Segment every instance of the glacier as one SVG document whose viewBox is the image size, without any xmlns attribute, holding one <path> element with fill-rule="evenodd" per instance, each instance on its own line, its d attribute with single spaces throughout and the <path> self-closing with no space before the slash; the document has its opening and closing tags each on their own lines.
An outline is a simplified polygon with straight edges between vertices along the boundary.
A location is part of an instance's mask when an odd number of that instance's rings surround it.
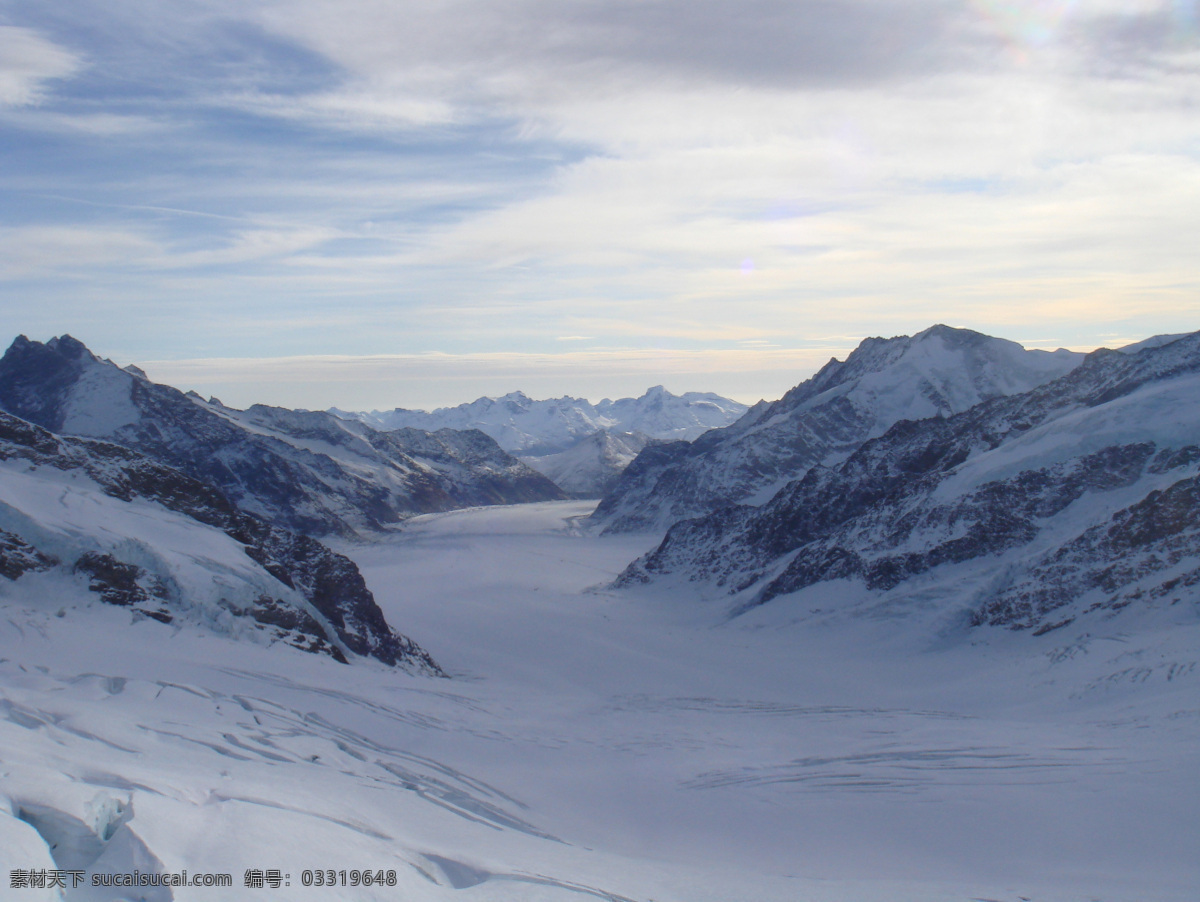
<svg viewBox="0 0 1200 902">
<path fill-rule="evenodd" d="M 690 442 L 647 443 L 621 480 L 636 488 L 671 470 L 659 497 L 628 491 L 625 529 L 604 502 L 543 497 L 513 505 L 478 486 L 524 473 L 484 434 L 382 429 L 322 412 L 232 408 L 175 392 L 97 358 L 73 340 L 20 344 L 0 377 L 0 559 L 0 875 L 79 870 L 86 888 L 11 887 L 15 899 L 185 900 L 287 899 L 682 902 L 1021 902 L 1192 902 L 1200 889 L 1200 682 L 1198 336 L 1160 336 L 1118 352 L 1036 354 L 970 331 L 936 327 L 912 337 L 871 340 L 786 396 Z M 183 463 L 215 436 L 231 436 L 240 455 L 297 475 L 316 536 L 300 534 L 280 495 L 254 491 L 238 497 L 154 454 L 150 420 L 181 432 L 202 428 Z M 392 465 L 475 488 L 383 515 L 355 509 Z M 131 872 L 230 876 L 230 885 L 115 886 L 115 875 Z M 704 470 L 693 497 L 667 492 Z M 253 873 L 276 875 L 278 889 L 247 886 Z M 705 487 L 737 490 L 716 503 Z M 17 367 L 23 354 L 54 365 Z"/>
<path fill-rule="evenodd" d="M 173 888 L 174 899 L 245 899 L 244 871 L 275 867 L 292 879 L 288 898 L 328 898 L 329 891 L 299 886 L 300 874 L 315 868 L 396 870 L 397 886 L 346 888 L 340 898 L 435 900 L 816 900 L 848 902 L 911 900 L 1190 900 L 1197 884 L 1198 620 L 1194 610 L 1125 611 L 1089 630 L 1033 636 L 1000 631 L 957 642 L 929 631 L 932 614 L 915 607 L 903 618 L 798 622 L 782 607 L 763 606 L 732 623 L 685 592 L 603 588 L 646 540 L 589 535 L 580 525 L 592 503 L 558 502 L 422 515 L 396 535 L 354 553 L 385 614 L 417 635 L 453 677 L 443 681 L 378 666 L 345 667 L 325 658 L 127 619 L 122 610 L 93 603 L 56 615 L 66 597 L 4 597 L 0 628 L 0 798 L 0 869 L 45 867 L 52 854 L 36 827 L 47 811 L 86 824 L 98 801 L 127 811 L 121 830 L 170 872 L 230 872 L 234 888 Z"/>
</svg>

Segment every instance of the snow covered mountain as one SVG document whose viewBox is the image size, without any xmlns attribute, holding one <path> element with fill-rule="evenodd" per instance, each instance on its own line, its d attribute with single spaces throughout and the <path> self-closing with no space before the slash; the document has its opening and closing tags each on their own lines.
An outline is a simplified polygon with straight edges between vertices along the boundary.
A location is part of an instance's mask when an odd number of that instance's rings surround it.
<svg viewBox="0 0 1200 902">
<path fill-rule="evenodd" d="M 1163 343 L 1150 341 L 1127 353 L 1099 349 L 1070 373 L 1033 390 L 985 401 L 955 415 L 902 420 L 834 466 L 815 466 L 760 507 L 733 506 L 673 526 L 657 549 L 635 562 L 619 578 L 624 583 L 680 579 L 717 587 L 733 597 L 733 610 L 742 612 L 786 595 L 797 611 L 943 604 L 964 622 L 1047 632 L 1096 611 L 1113 612 L 1129 605 L 1165 607 L 1193 599 L 1200 571 L 1200 332 Z"/>
<path fill-rule="evenodd" d="M 1008 899 L 1193 902 L 1200 879 L 1195 853 L 1200 762 L 1200 609 L 1192 577 L 1194 509 L 1185 504 L 1197 370 L 1185 355 L 1106 361 L 1088 385 L 1014 409 L 981 405 L 997 415 L 980 431 L 927 436 L 938 448 L 960 439 L 968 455 L 940 485 L 962 510 L 964 536 L 982 509 L 964 502 L 992 480 L 1018 476 L 997 506 L 1022 514 L 1020 467 L 1068 460 L 1059 482 L 1045 478 L 1035 528 L 1082 527 L 1091 506 L 1120 495 L 1133 514 L 1054 559 L 1051 585 L 1073 592 L 1080 577 L 1125 580 L 1124 564 L 1144 574 L 1114 605 L 1047 632 L 1104 591 L 1052 610 L 1030 631 L 989 628 L 986 588 L 1006 566 L 1021 585 L 1021 559 L 918 560 L 890 590 L 870 588 L 862 575 L 823 581 L 728 618 L 726 607 L 748 603 L 771 574 L 733 600 L 715 582 L 658 572 L 647 586 L 599 589 L 652 542 L 646 535 L 595 536 L 578 527 L 591 501 L 495 506 L 420 516 L 366 541 L 341 543 L 388 622 L 404 625 L 457 680 L 428 680 L 418 660 L 344 667 L 329 653 L 300 654 L 284 643 L 345 642 L 332 622 L 318 634 L 281 619 L 302 609 L 321 627 L 317 597 L 304 607 L 323 557 L 312 540 L 231 535 L 213 491 L 115 444 L 56 436 L 10 417 L 0 451 L 0 758 L 0 874 L 83 874 L 78 891 L 12 884 L 14 899 L 130 899 L 113 878 L 135 872 L 179 879 L 134 893 L 148 902 L 244 899 L 270 893 L 272 872 L 287 899 L 348 898 L 360 902 L 485 900 L 755 902 Z M 886 477 L 891 454 L 918 483 L 934 472 L 909 423 L 893 428 L 914 442 L 888 445 L 862 478 Z M 1088 456 L 1146 441 L 1146 423 L 1161 446 L 1139 472 L 1135 453 L 1097 466 Z M 917 514 L 942 501 L 937 490 L 907 496 Z M 873 509 L 904 503 L 901 475 Z M 347 587 L 355 577 L 332 562 L 326 587 Z M 326 867 L 349 889 L 307 886 Z M 255 618 L 257 589 L 281 604 Z M 1054 508 L 1085 485 L 1060 520 Z M 813 615 L 818 606 L 852 616 Z"/>
<path fill-rule="evenodd" d="M 868 338 L 844 361 L 832 360 L 815 375 L 773 403 L 761 402 L 730 426 L 705 433 L 692 443 L 678 442 L 650 446 L 632 462 L 593 515 L 592 522 L 610 532 L 661 531 L 681 519 L 700 516 L 732 503 L 761 503 L 813 466 L 830 466 L 844 460 L 866 440 L 881 435 L 899 421 L 954 415 L 990 398 L 1024 392 L 1068 372 L 1081 362 L 1083 355 L 1067 351 L 1029 351 L 1016 343 L 938 324 L 912 337 Z"/>
<path fill-rule="evenodd" d="M 566 450 L 540 457 L 522 456 L 522 460 L 549 478 L 573 498 L 600 498 L 614 486 L 624 470 L 651 440 L 645 434 L 634 432 L 620 432 L 602 429 L 580 440 Z"/>
<path fill-rule="evenodd" d="M 42 344 L 20 336 L 0 360 L 0 408 L 56 433 L 100 438 L 130 447 L 220 489 L 240 508 L 290 530 L 316 536 L 376 530 L 412 514 L 481 505 L 557 499 L 564 495 L 547 479 L 509 455 L 482 433 L 441 430 L 433 435 L 416 430 L 386 433 L 322 412 L 295 411 L 258 406 L 242 412 L 150 381 L 135 367 L 123 369 L 92 354 L 84 345 L 67 335 Z"/>
<path fill-rule="evenodd" d="M 214 488 L 124 447 L 105 442 L 60 436 L 0 411 L 0 577 L 0 596 L 29 599 L 65 610 L 96 599 L 177 628 L 185 624 L 252 641 L 282 643 L 343 661 L 361 656 L 430 673 L 441 672 L 420 646 L 390 628 L 354 563 L 312 539 L 282 530 L 237 509 Z"/>
<path fill-rule="evenodd" d="M 606 399 L 594 405 L 586 399 L 566 397 L 537 401 L 518 391 L 499 398 L 484 398 L 452 408 L 442 408 L 431 412 L 400 409 L 384 412 L 356 413 L 332 410 L 338 416 L 360 420 L 382 430 L 410 427 L 429 430 L 444 428 L 479 429 L 494 438 L 505 451 L 540 457 L 561 452 L 602 430 L 618 433 L 640 433 L 650 438 L 690 441 L 709 429 L 728 425 L 747 410 L 747 406 L 711 393 L 690 392 L 678 397 L 656 385 L 639 398 Z"/>
</svg>

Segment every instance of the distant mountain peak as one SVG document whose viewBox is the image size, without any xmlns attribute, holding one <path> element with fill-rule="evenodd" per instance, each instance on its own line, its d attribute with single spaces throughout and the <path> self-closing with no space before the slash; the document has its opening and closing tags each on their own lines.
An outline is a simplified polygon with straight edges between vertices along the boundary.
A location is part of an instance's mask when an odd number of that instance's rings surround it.
<svg viewBox="0 0 1200 902">
<path fill-rule="evenodd" d="M 88 348 L 81 342 L 68 334 L 49 339 L 43 347 L 69 358 L 85 357 L 95 358 Z"/>
<path fill-rule="evenodd" d="M 964 340 L 977 341 L 998 340 L 993 337 L 977 331 L 960 327 L 955 327 L 940 323 L 931 326 L 913 335 L 913 340 L 921 340 L 929 338 L 945 338 Z"/>
<path fill-rule="evenodd" d="M 353 413 L 331 407 L 330 412 L 340 417 L 360 420 L 374 427 L 389 430 L 407 426 L 430 430 L 447 427 L 460 429 L 477 428 L 494 438 L 508 452 L 540 457 L 564 451 L 582 439 L 602 429 L 641 433 L 653 439 L 691 440 L 711 428 L 727 425 L 745 412 L 747 406 L 711 393 L 691 393 L 681 397 L 670 394 L 662 385 L 656 385 L 637 398 L 606 399 L 596 404 L 569 395 L 537 401 L 518 390 L 496 398 L 484 397 L 457 407 L 425 411 L 396 408 L 389 412 Z"/>
</svg>

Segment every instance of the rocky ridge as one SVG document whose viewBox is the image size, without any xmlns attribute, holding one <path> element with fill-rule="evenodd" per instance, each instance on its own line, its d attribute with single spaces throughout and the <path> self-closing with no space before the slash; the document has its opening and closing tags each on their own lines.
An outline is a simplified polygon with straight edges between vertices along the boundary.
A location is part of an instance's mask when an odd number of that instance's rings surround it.
<svg viewBox="0 0 1200 902">
<path fill-rule="evenodd" d="M 1039 630 L 1054 628 L 1090 611 L 1119 609 L 1134 602 L 1171 604 L 1188 598 L 1188 588 L 1200 582 L 1197 483 L 1200 458 L 1200 333 L 1161 343 L 1149 342 L 1134 352 L 1096 351 L 1070 373 L 1031 391 L 987 400 L 953 416 L 900 421 L 834 466 L 815 466 L 760 507 L 737 504 L 673 526 L 657 549 L 629 566 L 619 583 L 680 579 L 710 584 L 733 597 L 733 610 L 743 610 L 826 583 L 848 580 L 880 598 L 907 582 L 961 579 L 972 585 L 970 623 Z"/>
<path fill-rule="evenodd" d="M 951 416 L 989 399 L 1026 391 L 1072 370 L 1083 356 L 1069 351 L 1028 351 L 1018 344 L 971 331 L 938 325 L 911 337 L 868 338 L 844 361 L 832 360 L 815 375 L 773 403 L 761 402 L 730 426 L 704 433 L 691 443 L 677 442 L 649 447 L 631 463 L 613 489 L 602 499 L 591 522 L 606 532 L 662 532 L 678 520 L 704 515 L 734 503 L 762 504 L 787 483 L 816 466 L 832 466 L 850 456 L 862 443 L 887 431 L 896 421 Z"/>
<path fill-rule="evenodd" d="M 383 529 L 411 515 L 485 504 L 549 500 L 565 497 L 553 483 L 504 452 L 483 434 L 440 431 L 434 436 L 413 429 L 389 434 L 321 412 L 295 411 L 257 406 L 240 412 L 150 381 L 137 367 L 122 369 L 93 355 L 83 344 L 66 335 L 43 344 L 20 336 L 0 360 L 0 408 L 56 433 L 99 438 L 129 447 L 220 489 L 236 506 L 290 530 L 313 536 L 345 536 Z"/>
</svg>

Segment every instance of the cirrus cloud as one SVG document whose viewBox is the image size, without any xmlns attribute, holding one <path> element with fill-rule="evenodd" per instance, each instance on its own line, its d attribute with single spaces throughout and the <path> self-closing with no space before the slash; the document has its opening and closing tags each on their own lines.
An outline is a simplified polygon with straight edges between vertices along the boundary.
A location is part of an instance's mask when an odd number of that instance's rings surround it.
<svg viewBox="0 0 1200 902">
<path fill-rule="evenodd" d="M 36 104 L 43 98 L 46 81 L 68 77 L 82 67 L 79 57 L 48 40 L 33 29 L 9 25 L 0 25 L 0 106 L 20 107 Z"/>
</svg>

